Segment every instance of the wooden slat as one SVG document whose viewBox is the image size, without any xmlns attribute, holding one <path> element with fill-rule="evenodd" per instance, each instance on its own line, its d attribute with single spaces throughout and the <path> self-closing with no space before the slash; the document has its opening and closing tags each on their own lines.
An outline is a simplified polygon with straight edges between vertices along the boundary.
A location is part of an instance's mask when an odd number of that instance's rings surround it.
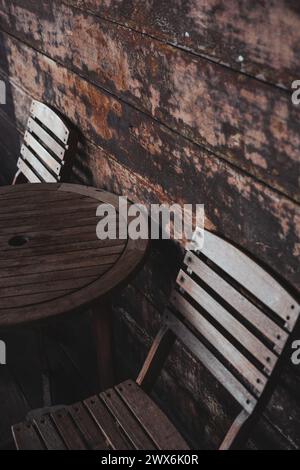
<svg viewBox="0 0 300 470">
<path fill-rule="evenodd" d="M 242 407 L 250 413 L 253 411 L 257 403 L 256 398 L 249 393 L 246 388 L 202 343 L 201 341 L 194 336 L 188 328 L 169 311 L 167 311 L 165 318 L 165 322 L 173 332 L 190 350 L 227 390 L 236 400 Z"/>
<path fill-rule="evenodd" d="M 33 100 L 31 109 L 31 113 L 34 118 L 37 119 L 65 144 L 68 140 L 70 132 L 68 128 L 55 112 L 43 103 L 39 102 L 40 101 Z"/>
<path fill-rule="evenodd" d="M 30 117 L 28 121 L 28 126 L 27 126 L 30 132 L 35 134 L 52 152 L 54 152 L 57 157 L 61 160 L 63 160 L 65 152 L 65 148 L 61 145 L 48 133 L 35 121 Z"/>
<path fill-rule="evenodd" d="M 159 450 L 188 450 L 189 448 L 184 440 L 174 426 L 166 416 L 152 400 L 135 382 L 128 380 L 115 387 L 115 389 L 123 400 L 146 431 Z"/>
<path fill-rule="evenodd" d="M 30 266 L 43 265 L 50 265 L 56 262 L 57 268 L 67 265 L 70 262 L 77 261 L 79 266 L 81 260 L 84 261 L 88 258 L 91 262 L 93 254 L 97 260 L 102 254 L 104 259 L 116 256 L 122 252 L 124 248 L 124 244 L 117 246 L 108 248 L 106 247 L 101 247 L 101 242 L 98 240 L 98 246 L 93 248 L 83 250 L 76 252 L 76 256 L 71 249 L 61 253 L 56 253 L 51 249 L 49 254 L 42 255 L 24 256 L 20 254 L 19 258 L 7 259 L 0 259 L 0 268 L 18 267 L 21 266 L 27 267 L 29 274 L 30 270 Z"/>
<path fill-rule="evenodd" d="M 118 246 L 117 244 L 110 246 L 109 245 L 102 247 L 101 240 L 93 239 L 95 240 L 84 242 L 84 241 L 76 243 L 64 244 L 56 244 L 55 242 L 46 244 L 44 246 L 40 246 L 31 248 L 28 241 L 29 247 L 24 246 L 19 249 L 15 250 L 0 250 L 0 262 L 5 260 L 9 256 L 10 260 L 16 260 L 17 263 L 21 257 L 23 261 L 26 262 L 27 258 L 30 257 L 50 255 L 55 252 L 57 254 L 74 253 L 74 257 L 79 252 L 92 249 L 98 250 L 101 248 L 105 254 L 112 254 L 121 253 L 125 246 L 125 244 L 120 241 Z"/>
<path fill-rule="evenodd" d="M 270 372 L 274 367 L 277 361 L 277 356 L 224 308 L 209 294 L 190 277 L 184 271 L 180 270 L 177 280 L 177 284 L 186 292 L 226 330 L 243 346 Z M 174 291 L 171 298 L 173 305 L 179 309 L 180 309 L 181 305 L 182 296 Z M 183 315 L 186 312 L 182 311 Z"/>
<path fill-rule="evenodd" d="M 46 264 L 44 263 L 36 265 L 37 264 L 22 266 L 17 266 L 6 268 L 0 269 L 0 279 L 3 278 L 13 276 L 18 276 L 32 274 L 63 271 L 68 270 L 73 268 L 77 269 L 82 268 L 89 268 L 97 266 L 101 267 L 102 266 L 113 265 L 118 259 L 120 255 L 104 256 L 105 255 L 97 256 L 95 255 L 93 259 L 87 257 L 83 257 L 80 261 L 75 260 L 73 254 L 70 259 L 66 263 L 66 259 L 64 259 L 63 264 L 58 270 L 57 266 L 57 260 L 54 259 L 51 263 L 49 262 Z"/>
<path fill-rule="evenodd" d="M 154 444 L 140 424 L 134 417 L 130 411 L 126 406 L 114 389 L 110 389 L 107 391 L 102 393 L 100 397 L 106 405 L 118 423 L 122 428 L 124 432 L 133 444 L 135 449 L 140 450 L 155 450 Z"/>
<path fill-rule="evenodd" d="M 0 208 L 0 214 L 9 214 L 12 210 L 15 210 L 17 204 L 18 210 L 31 210 L 43 205 L 45 205 L 45 201 L 49 207 L 56 205 L 57 206 L 62 202 L 70 201 L 75 204 L 88 200 L 80 195 L 77 197 L 69 193 L 66 193 L 63 195 L 58 191 L 54 193 L 44 191 L 45 195 L 42 191 L 39 195 L 39 199 L 37 200 L 36 196 L 30 194 L 32 193 L 25 193 L 27 198 L 24 198 L 24 193 L 22 194 L 17 193 L 14 198 L 12 197 L 0 196 L 1 205 Z"/>
<path fill-rule="evenodd" d="M 12 427 L 12 431 L 14 438 L 15 443 L 18 450 L 45 450 L 45 446 L 37 432 L 36 428 L 32 424 L 28 423 L 22 423 L 16 425 Z"/>
<path fill-rule="evenodd" d="M 25 194 L 29 196 L 34 196 L 37 192 L 41 194 L 48 193 L 57 193 L 61 183 L 56 183 L 52 185 L 48 185 L 47 183 L 40 182 L 42 183 L 38 186 L 34 185 L 22 184 L 13 186 L 13 185 L 2 187 L 0 187 L 0 200 L 3 196 L 6 200 L 6 198 L 19 199 L 19 197 Z"/>
<path fill-rule="evenodd" d="M 38 175 L 46 182 L 53 183 L 57 182 L 57 180 L 47 169 L 36 157 L 27 147 L 23 144 L 21 148 L 21 155 L 23 156 L 24 160 L 28 162 L 31 166 L 33 168 L 34 168 Z"/>
<path fill-rule="evenodd" d="M 87 447 L 78 429 L 75 425 L 72 419 L 67 410 L 68 409 L 64 409 L 56 412 L 50 415 L 56 426 L 64 442 L 69 450 L 86 450 Z"/>
<path fill-rule="evenodd" d="M 21 158 L 19 158 L 17 164 L 17 166 L 28 180 L 31 183 L 39 183 L 43 180 L 36 176 L 36 175 Z"/>
<path fill-rule="evenodd" d="M 69 412 L 73 419 L 73 420 L 80 431 L 89 449 L 96 450 L 106 450 L 108 447 L 104 436 L 100 429 L 92 418 L 83 404 L 79 402 L 73 405 L 68 408 Z"/>
<path fill-rule="evenodd" d="M 55 183 L 50 186 L 46 183 L 41 182 L 41 183 L 38 187 L 33 185 L 23 184 L 13 186 L 13 185 L 2 187 L 0 187 L 0 200 L 7 200 L 11 201 L 15 199 L 20 199 L 25 193 L 28 199 L 33 199 L 36 195 L 37 190 L 41 196 L 46 195 L 50 197 L 56 197 L 55 194 L 59 197 L 59 192 L 58 190 L 62 183 Z"/>
<path fill-rule="evenodd" d="M 55 282 L 64 281 L 70 279 L 75 279 L 85 277 L 94 277 L 92 276 L 98 277 L 109 269 L 110 265 L 104 266 L 98 266 L 89 268 L 67 269 L 63 271 L 54 272 L 56 271 L 42 273 L 43 274 L 42 278 L 44 282 Z M 38 274 L 25 274 L 21 276 L 14 276 L 6 278 L 1 278 L 1 288 L 6 288 L 13 287 L 18 288 L 18 286 L 32 285 L 37 283 L 41 281 L 41 276 L 38 272 Z"/>
<path fill-rule="evenodd" d="M 134 448 L 126 438 L 121 434 L 119 429 L 115 421 L 104 405 L 98 397 L 94 396 L 84 401 L 84 404 L 95 421 L 100 428 L 111 448 L 115 450 L 129 450 Z"/>
<path fill-rule="evenodd" d="M 92 199 L 86 200 L 78 200 L 74 201 L 66 200 L 57 201 L 57 205 L 53 204 L 48 208 L 47 205 L 47 198 L 41 200 L 36 206 L 30 204 L 28 208 L 19 208 L 19 204 L 16 202 L 14 209 L 14 213 L 0 213 L 0 221 L 8 221 L 17 217 L 20 223 L 27 218 L 38 216 L 44 216 L 44 218 L 50 218 L 50 216 L 58 216 L 61 214 L 69 214 L 81 210 L 85 210 L 82 215 L 86 216 L 91 213 L 96 215 L 96 211 L 99 205 L 97 201 Z M 118 222 L 118 219 L 113 215 L 111 215 L 108 220 Z M 98 216 L 99 222 L 103 217 Z M 47 212 L 45 208 L 46 208 L 47 206 Z"/>
<path fill-rule="evenodd" d="M 208 321 L 204 318 L 202 314 L 193 307 L 188 301 L 178 294 L 176 308 L 185 318 L 191 325 L 195 327 L 200 334 L 224 357 L 249 384 L 256 390 L 256 393 L 259 397 L 263 391 L 267 381 L 266 377 L 228 340 Z"/>
<path fill-rule="evenodd" d="M 24 137 L 24 141 L 27 147 L 31 148 L 37 155 L 39 158 L 54 174 L 59 175 L 61 170 L 61 164 L 57 162 L 47 150 L 38 142 L 34 136 L 27 131 L 26 130 Z"/>
<path fill-rule="evenodd" d="M 85 216 L 76 220 L 73 214 L 62 214 L 55 218 L 55 225 L 53 225 L 53 219 L 43 218 L 33 221 L 34 220 L 24 222 L 18 224 L 18 220 L 16 221 L 11 220 L 11 223 L 6 222 L 1 228 L 0 239 L 7 239 L 7 233 L 9 236 L 8 240 L 12 235 L 23 234 L 32 234 L 44 232 L 53 233 L 57 233 L 61 230 L 64 234 L 67 231 L 74 230 L 74 233 L 90 233 L 92 225 L 95 228 L 99 218 L 91 216 Z"/>
<path fill-rule="evenodd" d="M 242 252 L 226 241 L 208 231 L 205 230 L 203 247 L 200 251 L 259 300 L 284 320 L 290 332 L 292 330 L 298 318 L 300 308 L 293 298 L 282 288 L 280 284 L 256 263 Z"/>
<path fill-rule="evenodd" d="M 34 424 L 42 438 L 46 446 L 47 450 L 66 450 L 67 448 L 63 440 L 59 434 L 49 415 L 45 415 L 40 418 L 33 421 Z"/>
<path fill-rule="evenodd" d="M 25 256 L 33 251 L 37 253 L 43 252 L 43 254 L 47 254 L 43 250 L 47 251 L 49 249 L 65 250 L 67 247 L 71 247 L 72 251 L 82 248 L 87 248 L 89 243 L 92 248 L 95 244 L 99 246 L 99 241 L 93 233 L 87 233 L 83 232 L 79 237 L 75 235 L 70 238 L 70 243 L 68 244 L 68 237 L 48 236 L 38 236 L 31 238 L 27 244 L 22 246 L 10 246 L 7 239 L 0 238 L 0 258 L 5 258 L 8 254 L 12 258 L 15 256 L 20 256 L 21 252 Z M 105 240 L 101 241 L 101 247 L 108 247 L 108 251 L 118 245 L 126 246 L 126 243 L 121 243 L 125 240 L 114 239 L 116 240 Z"/>
<path fill-rule="evenodd" d="M 267 338 L 274 344 L 277 352 L 280 353 L 283 349 L 288 337 L 287 333 L 269 318 L 244 296 L 202 261 L 192 252 L 187 252 L 185 257 L 184 262 L 197 276 L 216 292 L 243 317 L 263 334 Z"/>
<path fill-rule="evenodd" d="M 14 308 L 19 308 L 51 301 L 67 295 L 75 291 L 74 289 L 68 289 L 64 290 L 58 290 L 54 292 L 32 294 L 16 296 L 17 297 L 6 297 L 1 299 L 0 304 L 0 310 Z"/>
<path fill-rule="evenodd" d="M 100 276 L 87 277 L 87 276 L 80 278 L 76 279 L 72 279 L 52 281 L 44 281 L 44 276 L 39 276 L 39 277 L 34 284 L 29 284 L 20 286 L 2 287 L 2 280 L 0 283 L 0 298 L 2 303 L 3 299 L 6 299 L 10 297 L 16 297 L 22 296 L 39 294 L 46 293 L 53 293 L 62 291 L 70 291 L 74 289 L 78 289 L 82 288 L 87 285 L 96 280 Z"/>
<path fill-rule="evenodd" d="M 17 218 L 20 224 L 24 223 L 27 219 L 36 218 L 41 218 L 54 219 L 64 213 L 64 215 L 78 212 L 84 209 L 84 216 L 96 214 L 96 210 L 98 206 L 97 202 L 92 200 L 86 201 L 78 201 L 75 203 L 70 202 L 69 200 L 58 202 L 56 206 L 54 205 L 48 208 L 47 205 L 47 200 L 45 200 L 43 205 L 38 204 L 35 208 L 29 209 L 19 210 L 17 203 L 15 207 L 14 213 L 9 214 L 5 213 L 0 215 L 0 223 L 16 219 Z M 116 221 L 115 216 L 112 220 Z M 101 220 L 99 216 L 98 218 L 99 222 Z M 35 224 L 37 222 L 34 220 Z"/>
</svg>

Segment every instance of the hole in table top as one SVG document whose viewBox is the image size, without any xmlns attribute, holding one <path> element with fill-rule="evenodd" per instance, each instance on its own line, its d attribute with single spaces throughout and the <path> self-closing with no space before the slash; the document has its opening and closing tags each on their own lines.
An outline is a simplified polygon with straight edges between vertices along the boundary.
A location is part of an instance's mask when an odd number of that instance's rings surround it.
<svg viewBox="0 0 300 470">
<path fill-rule="evenodd" d="M 19 247 L 25 245 L 29 240 L 29 238 L 23 235 L 19 235 L 11 238 L 8 243 L 11 246 L 15 247 Z"/>
</svg>

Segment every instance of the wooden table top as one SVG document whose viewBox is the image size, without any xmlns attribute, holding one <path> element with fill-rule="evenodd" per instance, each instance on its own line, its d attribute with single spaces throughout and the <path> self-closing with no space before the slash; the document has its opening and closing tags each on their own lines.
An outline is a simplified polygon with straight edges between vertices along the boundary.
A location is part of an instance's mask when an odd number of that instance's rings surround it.
<svg viewBox="0 0 300 470">
<path fill-rule="evenodd" d="M 147 240 L 98 240 L 96 233 L 96 226 L 100 219 L 96 214 L 96 209 L 101 203 L 110 203 L 118 209 L 119 200 L 115 194 L 89 187 L 62 183 L 64 184 L 30 184 L 1 187 L 0 193 L 0 328 L 27 323 L 70 312 L 97 300 L 127 280 L 143 259 L 148 245 Z"/>
</svg>

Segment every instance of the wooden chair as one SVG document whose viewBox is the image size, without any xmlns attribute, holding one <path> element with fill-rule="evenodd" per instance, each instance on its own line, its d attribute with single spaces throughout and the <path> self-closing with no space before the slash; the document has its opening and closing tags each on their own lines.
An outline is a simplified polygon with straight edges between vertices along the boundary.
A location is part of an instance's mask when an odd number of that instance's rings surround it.
<svg viewBox="0 0 300 470">
<path fill-rule="evenodd" d="M 31 183 L 56 183 L 61 181 L 68 182 L 72 168 L 73 158 L 75 154 L 78 140 L 77 134 L 64 118 L 60 117 L 56 112 L 46 105 L 38 101 L 33 100 L 21 150 L 21 155 L 17 162 L 18 169 L 12 184 Z M 50 381 L 49 377 L 48 360 L 44 348 L 44 335 L 41 328 L 38 331 L 38 338 L 41 361 L 43 365 L 43 393 L 44 405 L 51 405 Z"/>
<path fill-rule="evenodd" d="M 181 450 L 189 448 L 171 422 L 148 395 L 151 390 L 176 339 L 181 340 L 229 393 L 240 407 L 240 412 L 227 433 L 220 448 L 224 450 L 241 446 L 247 437 L 249 430 L 266 405 L 273 390 L 292 333 L 299 316 L 300 308 L 294 299 L 274 278 L 240 250 L 212 233 L 205 232 L 204 245 L 200 252 L 187 251 L 168 305 L 164 314 L 163 324 L 153 344 L 136 382 L 129 380 L 105 392 L 57 412 L 46 414 L 32 421 L 13 426 L 12 430 L 17 449 L 104 449 L 108 447 L 114 449 L 150 449 Z"/>
<path fill-rule="evenodd" d="M 75 131 L 67 124 L 66 120 L 61 117 L 54 111 L 43 103 L 33 100 L 22 147 L 21 148 L 21 155 L 17 162 L 18 170 L 14 178 L 13 184 L 28 182 L 33 183 L 38 183 L 42 182 L 53 183 L 61 181 L 68 181 L 70 172 L 72 168 L 72 158 L 75 153 L 77 142 L 77 136 Z"/>
</svg>

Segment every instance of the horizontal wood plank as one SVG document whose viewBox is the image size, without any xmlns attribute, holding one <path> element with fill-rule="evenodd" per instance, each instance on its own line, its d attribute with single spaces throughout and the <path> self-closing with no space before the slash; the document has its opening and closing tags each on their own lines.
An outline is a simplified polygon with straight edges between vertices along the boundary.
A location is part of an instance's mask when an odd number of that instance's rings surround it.
<svg viewBox="0 0 300 470">
<path fill-rule="evenodd" d="M 102 110 L 102 118 L 98 120 L 98 127 L 105 122 L 109 107 L 114 109 L 118 119 L 123 114 L 136 114 L 131 106 L 127 106 L 124 101 L 145 112 L 185 137 L 213 152 L 287 195 L 299 201 L 297 174 L 299 170 L 298 159 L 299 138 L 296 124 L 299 118 L 299 108 L 292 104 L 289 94 L 201 58 L 160 43 L 154 44 L 158 54 L 152 55 L 153 40 L 93 17 L 88 18 L 80 12 L 72 12 L 63 5 L 54 9 L 53 18 L 61 17 L 63 24 L 58 28 L 57 22 L 45 19 L 43 29 L 52 32 L 53 41 L 43 41 L 38 32 L 40 21 L 39 10 L 34 15 L 31 11 L 32 23 L 36 29 L 34 37 L 26 35 L 24 40 L 71 70 L 68 74 L 72 77 L 73 71 L 88 78 L 89 82 L 73 87 L 89 97 L 95 97 L 95 91 L 88 83 L 93 82 L 122 99 L 123 103 L 115 102 L 113 96 L 104 93 L 103 103 L 94 107 Z M 54 62 L 48 62 L 47 58 L 10 37 L 5 35 L 6 53 L 10 73 L 16 77 L 22 87 L 41 99 L 37 88 L 33 89 L 33 82 L 46 89 L 40 76 L 56 66 Z M 14 72 L 14 66 L 20 68 L 23 61 L 39 65 L 30 71 L 39 74 L 39 81 L 26 74 Z M 134 122 L 129 123 L 131 138 L 141 138 L 142 128 Z M 145 66 L 141 69 L 138 56 L 130 53 L 137 43 L 141 49 Z M 115 51 L 113 67 L 107 67 L 107 55 L 111 49 Z M 108 45 L 97 50 L 96 60 L 94 44 L 98 41 Z M 59 33 L 66 27 L 72 29 L 72 34 L 66 35 Z M 167 84 L 162 90 L 158 87 L 162 82 Z M 114 126 L 108 132 L 115 136 Z M 51 71 L 52 81 L 56 74 Z M 19 29 L 14 33 L 20 36 Z M 103 136 L 104 128 L 98 137 Z M 91 119 L 90 124 L 97 126 Z M 48 3 L 44 8 L 49 9 Z M 80 105 L 87 106 L 86 102 Z"/>
<path fill-rule="evenodd" d="M 0 262 L 8 257 L 12 260 L 15 259 L 18 263 L 21 259 L 25 263 L 28 257 L 30 258 L 38 256 L 51 255 L 55 251 L 56 254 L 73 253 L 75 257 L 77 252 L 94 249 L 97 250 L 99 247 L 99 241 L 95 235 L 92 241 L 87 241 L 87 242 L 80 240 L 76 243 L 65 243 L 67 244 L 60 243 L 56 244 L 53 240 L 53 244 L 44 242 L 44 246 L 32 247 L 30 243 L 28 248 L 26 247 L 22 250 L 2 250 L 0 245 Z M 117 240 L 118 243 L 107 244 L 105 247 L 101 246 L 106 255 L 112 254 L 121 253 L 127 244 Z"/>
<path fill-rule="evenodd" d="M 62 94 L 63 86 L 57 78 L 57 74 L 53 72 L 57 93 L 52 104 L 58 99 L 64 103 L 65 110 L 76 123 L 97 145 L 88 140 L 82 163 L 84 168 L 89 168 L 88 173 L 92 172 L 99 186 L 110 184 L 111 189 L 119 193 L 125 193 L 136 202 L 160 202 L 162 197 L 165 201 L 187 203 L 205 203 L 207 229 L 217 230 L 247 249 L 292 283 L 295 288 L 299 289 L 298 263 L 291 253 L 296 252 L 300 237 L 297 221 L 300 217 L 299 207 L 287 199 L 230 166 L 178 136 L 172 133 L 141 115 L 136 123 L 137 128 L 148 129 L 142 132 L 139 140 L 126 132 L 125 120 L 129 125 L 134 123 L 134 115 L 126 113 L 122 118 L 122 126 L 116 126 L 113 131 L 113 135 L 119 135 L 112 146 L 112 140 L 98 139 L 100 135 L 105 135 L 106 121 L 98 127 L 101 121 L 95 117 L 96 137 L 92 131 L 88 108 L 94 109 L 92 101 L 74 117 L 74 109 L 67 104 L 74 101 L 74 96 L 70 96 L 71 87 Z M 25 126 L 27 122 L 29 99 L 27 94 L 11 83 L 17 99 L 14 103 L 18 121 Z M 107 100 L 99 103 L 99 109 L 106 110 Z M 80 90 L 80 85 L 69 77 L 75 88 Z M 256 230 L 252 228 L 253 214 L 255 212 Z M 164 142 L 163 150 L 160 145 L 153 145 L 153 142 Z M 81 175 L 84 182 L 89 182 L 88 176 Z M 289 237 L 284 236 L 289 226 Z M 243 223 L 235 223 L 240 220 L 243 213 Z M 238 205 L 231 203 L 236 200 L 240 201 Z M 96 90 L 92 97 L 99 96 Z M 97 144 L 104 146 L 106 150 L 101 149 Z M 31 93 L 37 93 L 36 87 Z M 157 168 L 165 169 L 157 172 Z M 164 177 L 166 171 L 169 178 Z M 120 105 L 116 104 L 115 109 Z"/>
<path fill-rule="evenodd" d="M 69 256 L 64 258 L 60 271 L 68 270 L 74 268 L 78 268 L 79 266 L 82 268 L 90 268 L 90 267 L 111 265 L 115 263 L 119 259 L 119 255 L 113 255 L 105 256 L 101 254 L 97 256 L 93 251 L 93 258 L 91 259 L 87 258 L 85 254 L 79 259 L 74 258 L 73 253 Z M 21 276 L 31 274 L 40 274 L 50 272 L 56 272 L 60 270 L 56 269 L 57 265 L 57 260 L 53 259 L 47 261 L 47 265 L 43 264 L 37 264 L 13 266 L 5 268 L 2 268 L 0 275 L 0 279 L 12 276 Z"/>
<path fill-rule="evenodd" d="M 0 219 L 1 223 L 11 226 L 10 221 L 18 220 L 20 225 L 24 224 L 31 219 L 35 221 L 35 218 L 42 220 L 47 218 L 52 221 L 54 227 L 56 218 L 62 215 L 66 216 L 73 213 L 74 214 L 79 213 L 81 210 L 85 216 L 96 214 L 96 211 L 99 205 L 99 202 L 91 199 L 87 201 L 58 201 L 56 205 L 47 207 L 47 199 L 44 205 L 37 204 L 35 207 L 22 210 L 22 204 L 19 212 L 18 202 L 15 202 L 15 213 L 6 213 L 0 214 Z M 74 215 L 74 220 L 76 220 L 76 216 Z"/>
<path fill-rule="evenodd" d="M 25 298 L 22 296 L 29 295 L 27 296 L 38 294 L 47 293 L 52 294 L 56 292 L 60 293 L 60 291 L 79 289 L 96 280 L 100 276 L 83 277 L 76 279 L 69 279 L 62 281 L 63 280 L 48 282 L 50 281 L 38 281 L 33 284 L 27 284 L 20 286 L 2 287 L 2 283 L 1 281 L 0 294 L 1 304 L 6 299 L 8 303 L 11 302 L 7 299 L 10 297 L 18 298 L 19 296 Z"/>
<path fill-rule="evenodd" d="M 101 17 L 124 25 L 140 32 L 170 43 L 175 46 L 190 50 L 200 55 L 256 77 L 289 89 L 292 81 L 299 76 L 299 70 L 297 66 L 299 59 L 297 40 L 300 23 L 298 6 L 296 2 L 287 3 L 283 0 L 262 3 L 258 2 L 253 5 L 253 9 L 238 0 L 227 2 L 220 0 L 180 0 L 170 8 L 169 0 L 153 0 L 144 4 L 141 10 L 139 0 L 113 0 L 108 3 L 91 0 L 65 0 L 67 4 L 77 6 L 85 12 L 88 10 Z"/>
<path fill-rule="evenodd" d="M 105 273 L 110 267 L 110 265 L 106 265 L 104 266 L 96 266 L 88 268 L 80 268 L 78 269 L 74 268 L 66 269 L 63 271 L 52 271 L 43 273 L 43 280 L 45 283 L 49 283 L 50 286 L 52 282 L 60 281 L 63 282 L 73 279 L 75 280 L 84 277 L 90 278 L 91 277 L 96 277 L 100 275 Z M 1 288 L 6 289 L 12 288 L 17 289 L 22 286 L 35 285 L 41 281 L 41 276 L 39 272 L 35 274 L 24 274 L 21 276 L 14 276 L 3 278 L 1 280 Z"/>
<path fill-rule="evenodd" d="M 34 293 L 30 293 L 26 295 L 14 296 L 9 297 L 5 297 L 1 299 L 1 305 L 0 310 L 13 309 L 20 309 L 34 305 L 46 303 L 60 298 L 71 294 L 76 291 L 74 288 L 65 289 L 61 288 L 53 292 Z M 23 319 L 26 321 L 26 318 Z"/>
</svg>

